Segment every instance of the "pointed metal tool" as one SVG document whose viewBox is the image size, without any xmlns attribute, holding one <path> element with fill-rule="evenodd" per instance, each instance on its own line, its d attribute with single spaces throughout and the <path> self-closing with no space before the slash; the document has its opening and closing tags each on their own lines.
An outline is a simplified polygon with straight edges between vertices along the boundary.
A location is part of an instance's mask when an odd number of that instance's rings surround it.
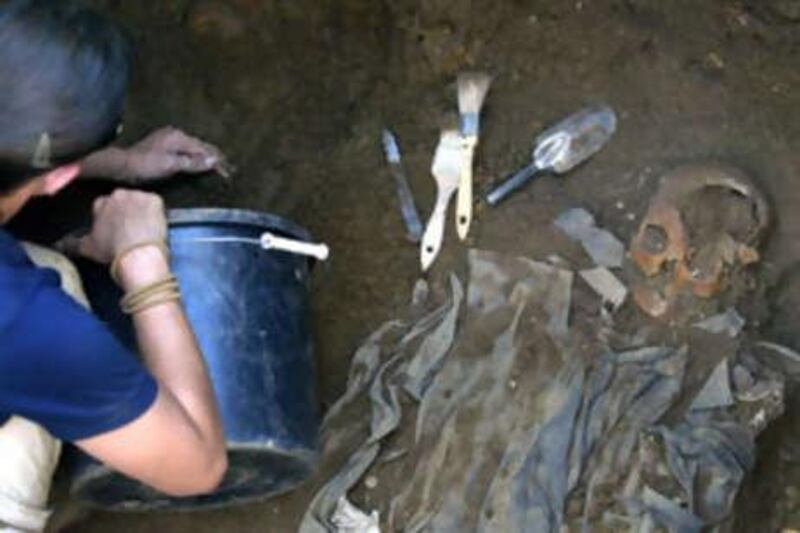
<svg viewBox="0 0 800 533">
<path fill-rule="evenodd" d="M 389 164 L 394 182 L 403 220 L 405 225 L 408 239 L 412 242 L 417 243 L 422 239 L 423 228 L 401 159 L 399 147 L 394 135 L 389 129 L 384 129 L 382 133 L 382 143 L 387 161 Z"/>
</svg>

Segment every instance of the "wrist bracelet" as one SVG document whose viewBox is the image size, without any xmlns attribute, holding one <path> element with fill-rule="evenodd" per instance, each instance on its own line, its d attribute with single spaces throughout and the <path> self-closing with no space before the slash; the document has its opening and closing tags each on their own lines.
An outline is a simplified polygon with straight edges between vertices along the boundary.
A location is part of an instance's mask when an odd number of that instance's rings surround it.
<svg viewBox="0 0 800 533">
<path fill-rule="evenodd" d="M 165 241 L 161 240 L 153 240 L 151 241 L 146 241 L 132 245 L 124 249 L 115 256 L 110 266 L 109 271 L 112 278 L 118 285 L 120 283 L 118 273 L 121 262 L 129 253 L 142 248 L 153 246 L 157 247 L 163 254 L 168 263 L 169 262 L 170 256 L 169 250 Z"/>
<path fill-rule="evenodd" d="M 166 292 L 178 290 L 178 285 L 175 277 L 171 275 L 162 280 L 145 286 L 135 290 L 125 295 L 122 299 L 120 303 L 123 307 L 128 307 L 133 306 L 155 295 Z"/>
<path fill-rule="evenodd" d="M 130 315 L 135 314 L 161 304 L 180 300 L 180 292 L 178 284 L 174 275 L 171 275 L 166 278 L 138 289 L 127 294 L 121 299 L 120 306 L 123 312 Z"/>
<path fill-rule="evenodd" d="M 169 293 L 163 293 L 155 296 L 150 299 L 146 300 L 135 306 L 124 309 L 125 314 L 134 315 L 162 304 L 180 301 L 180 293 L 176 291 Z"/>
</svg>

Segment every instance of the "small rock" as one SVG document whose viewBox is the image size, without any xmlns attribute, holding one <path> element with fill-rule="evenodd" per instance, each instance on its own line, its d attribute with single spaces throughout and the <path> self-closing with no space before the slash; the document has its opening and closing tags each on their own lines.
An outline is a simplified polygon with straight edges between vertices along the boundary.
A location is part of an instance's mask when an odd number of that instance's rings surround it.
<svg viewBox="0 0 800 533">
<path fill-rule="evenodd" d="M 710 66 L 719 70 L 723 69 L 725 65 L 721 57 L 715 52 L 710 52 L 706 57 L 706 61 Z"/>
<path fill-rule="evenodd" d="M 738 22 L 741 26 L 745 28 L 749 26 L 749 17 L 744 13 L 739 13 L 736 18 Z"/>
<path fill-rule="evenodd" d="M 373 476 L 368 476 L 365 480 L 365 487 L 370 490 L 374 490 L 378 485 L 378 481 L 377 477 Z"/>
</svg>

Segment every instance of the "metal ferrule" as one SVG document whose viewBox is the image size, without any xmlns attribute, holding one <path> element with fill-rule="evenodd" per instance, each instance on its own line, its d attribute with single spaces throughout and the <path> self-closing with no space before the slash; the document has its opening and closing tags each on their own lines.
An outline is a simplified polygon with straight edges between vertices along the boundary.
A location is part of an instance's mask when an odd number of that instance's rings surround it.
<svg viewBox="0 0 800 533">
<path fill-rule="evenodd" d="M 477 137 L 479 133 L 480 121 L 480 115 L 477 113 L 465 113 L 460 115 L 460 131 L 463 137 Z"/>
</svg>

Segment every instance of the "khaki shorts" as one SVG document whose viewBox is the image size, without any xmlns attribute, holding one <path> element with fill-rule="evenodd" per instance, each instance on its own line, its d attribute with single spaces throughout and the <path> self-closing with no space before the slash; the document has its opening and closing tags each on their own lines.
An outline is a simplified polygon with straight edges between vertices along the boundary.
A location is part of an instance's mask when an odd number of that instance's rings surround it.
<svg viewBox="0 0 800 533">
<path fill-rule="evenodd" d="M 43 531 L 51 512 L 47 507 L 52 478 L 60 456 L 61 443 L 39 425 L 18 417 L 13 417 L 0 428 L 0 533 L 11 532 L 34 532 Z M 51 268 L 60 273 L 63 290 L 88 309 L 89 305 L 76 269 L 66 257 L 45 248 L 25 243 L 24 247 L 32 261 L 38 265 Z"/>
</svg>

